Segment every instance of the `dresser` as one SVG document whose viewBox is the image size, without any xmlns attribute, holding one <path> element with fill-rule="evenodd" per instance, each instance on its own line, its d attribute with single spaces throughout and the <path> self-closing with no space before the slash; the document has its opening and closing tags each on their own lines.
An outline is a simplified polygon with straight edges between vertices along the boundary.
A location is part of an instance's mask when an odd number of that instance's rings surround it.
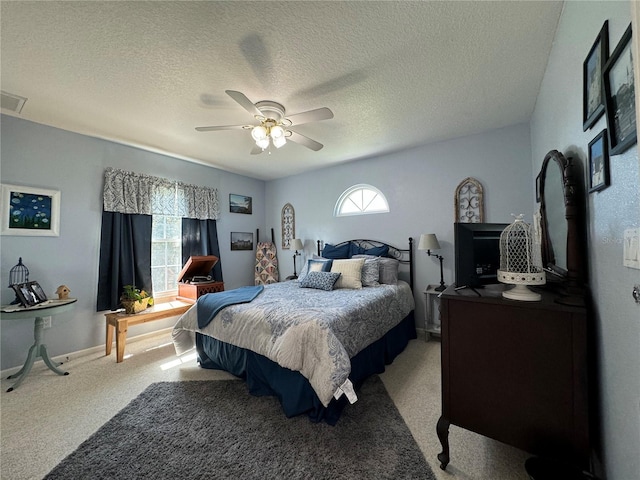
<svg viewBox="0 0 640 480">
<path fill-rule="evenodd" d="M 436 427 L 443 451 L 437 456 L 444 470 L 450 460 L 448 435 L 450 423 L 543 457 L 564 461 L 583 468 L 588 468 L 590 447 L 589 443 L 587 325 L 587 308 L 562 305 L 556 302 L 554 293 L 542 291 L 542 300 L 537 303 L 504 299 L 501 294 L 507 285 L 490 285 L 480 289 L 455 289 L 451 286 L 441 295 L 442 414 Z"/>
</svg>

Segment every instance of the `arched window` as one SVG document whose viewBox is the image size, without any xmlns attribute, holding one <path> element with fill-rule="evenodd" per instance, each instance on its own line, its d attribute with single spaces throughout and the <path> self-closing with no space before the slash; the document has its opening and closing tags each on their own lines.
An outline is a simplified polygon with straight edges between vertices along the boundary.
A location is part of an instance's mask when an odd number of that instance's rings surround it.
<svg viewBox="0 0 640 480">
<path fill-rule="evenodd" d="M 344 216 L 383 213 L 389 212 L 389 208 L 388 203 L 383 193 L 373 186 L 364 184 L 359 184 L 351 187 L 344 191 L 337 201 L 334 211 L 334 216 Z"/>
</svg>

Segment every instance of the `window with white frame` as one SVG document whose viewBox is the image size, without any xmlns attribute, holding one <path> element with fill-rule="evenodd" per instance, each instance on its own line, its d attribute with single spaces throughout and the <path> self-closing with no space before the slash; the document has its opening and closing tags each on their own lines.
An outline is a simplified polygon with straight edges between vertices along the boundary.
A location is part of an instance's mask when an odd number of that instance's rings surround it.
<svg viewBox="0 0 640 480">
<path fill-rule="evenodd" d="M 346 216 L 383 213 L 389 212 L 389 208 L 388 203 L 384 195 L 380 190 L 373 186 L 365 184 L 359 184 L 351 187 L 344 191 L 337 201 L 334 211 L 334 216 Z"/>
<path fill-rule="evenodd" d="M 153 290 L 154 296 L 160 296 L 171 295 L 177 293 L 177 277 L 181 270 L 182 266 L 182 218 L 177 216 L 153 215 L 152 228 L 151 263 L 151 267 Z"/>
</svg>

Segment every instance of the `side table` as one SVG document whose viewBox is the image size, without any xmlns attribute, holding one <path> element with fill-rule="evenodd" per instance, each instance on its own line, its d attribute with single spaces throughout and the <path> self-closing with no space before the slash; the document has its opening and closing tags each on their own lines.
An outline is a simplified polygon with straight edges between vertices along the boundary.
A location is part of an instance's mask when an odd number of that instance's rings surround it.
<svg viewBox="0 0 640 480">
<path fill-rule="evenodd" d="M 431 336 L 432 335 L 440 337 L 441 331 L 439 301 L 439 297 L 443 292 L 436 290 L 437 285 L 428 285 L 424 292 L 426 300 L 425 319 L 425 341 L 429 341 Z"/>
<path fill-rule="evenodd" d="M 70 310 L 75 307 L 74 303 L 78 300 L 76 299 L 68 299 L 64 300 L 49 300 L 46 304 L 42 304 L 27 308 L 22 307 L 18 307 L 14 305 L 2 306 L 0 310 L 0 318 L 3 320 L 14 320 L 35 318 L 34 333 L 34 344 L 30 347 L 26 361 L 22 368 L 16 373 L 9 376 L 8 379 L 18 379 L 6 392 L 10 392 L 17 388 L 23 381 L 30 371 L 36 358 L 41 357 L 48 368 L 59 375 L 69 375 L 69 373 L 58 369 L 61 364 L 51 360 L 46 349 L 46 345 L 43 343 L 44 337 L 44 331 L 45 317 L 57 315 Z"/>
</svg>

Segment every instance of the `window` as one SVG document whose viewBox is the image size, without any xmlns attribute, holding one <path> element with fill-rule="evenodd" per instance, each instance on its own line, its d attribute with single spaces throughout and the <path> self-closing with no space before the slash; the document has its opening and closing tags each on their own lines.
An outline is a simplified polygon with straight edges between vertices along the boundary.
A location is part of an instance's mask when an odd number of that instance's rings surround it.
<svg viewBox="0 0 640 480">
<path fill-rule="evenodd" d="M 351 187 L 343 192 L 336 204 L 334 211 L 334 216 L 344 216 L 383 213 L 389 212 L 389 208 L 387 200 L 380 190 L 370 185 L 360 184 Z"/>
<path fill-rule="evenodd" d="M 152 229 L 151 260 L 151 269 L 153 289 L 154 296 L 160 296 L 174 294 L 177 292 L 177 277 L 182 268 L 182 217 L 159 215 L 153 215 Z"/>
</svg>

